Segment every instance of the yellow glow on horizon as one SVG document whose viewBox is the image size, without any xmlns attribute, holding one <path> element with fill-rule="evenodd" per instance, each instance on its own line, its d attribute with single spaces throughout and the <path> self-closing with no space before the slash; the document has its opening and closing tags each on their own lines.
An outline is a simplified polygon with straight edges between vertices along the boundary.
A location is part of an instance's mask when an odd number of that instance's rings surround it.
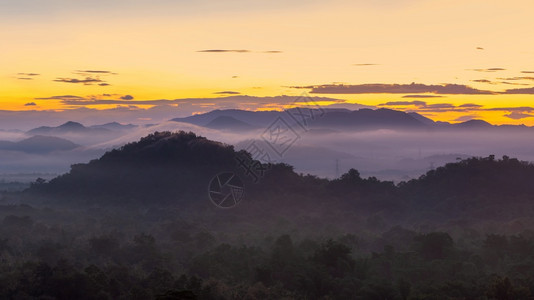
<svg viewBox="0 0 534 300">
<path fill-rule="evenodd" d="M 398 1 L 388 4 L 363 1 L 335 1 L 302 6 L 296 4 L 269 10 L 225 10 L 176 16 L 170 13 L 158 15 L 141 4 L 133 5 L 128 15 L 113 11 L 96 14 L 87 11 L 65 12 L 33 18 L 0 18 L 0 40 L 7 41 L 0 50 L 0 110 L 54 110 L 72 108 L 57 100 L 37 99 L 65 95 L 99 98 L 103 94 L 132 95 L 135 100 L 198 98 L 216 98 L 224 96 L 216 93 L 228 91 L 257 97 L 287 95 L 298 96 L 303 90 L 288 87 L 340 83 L 350 84 L 383 83 L 461 84 L 484 90 L 500 91 L 534 86 L 534 80 L 513 81 L 527 86 L 502 84 L 503 79 L 527 75 L 520 72 L 534 69 L 534 49 L 530 36 L 534 21 L 531 17 L 533 2 L 525 0 L 506 2 L 496 0 L 450 1 Z M 429 104 L 448 103 L 457 106 L 468 103 L 477 103 L 485 109 L 504 107 L 532 106 L 534 95 L 445 95 L 441 98 L 409 99 L 397 94 L 311 95 L 341 99 L 351 103 L 374 106 L 393 101 L 424 101 Z M 506 112 L 477 110 L 461 112 L 419 112 L 433 119 L 450 122 L 469 115 L 476 115 L 491 123 L 534 125 L 534 118 L 512 119 L 505 117 Z M 60 78 L 84 79 L 89 76 L 77 74 L 77 70 L 106 70 L 117 74 L 92 74 L 91 78 L 97 78 L 110 86 L 87 85 L 54 81 Z M 198 52 L 210 49 L 245 49 L 249 52 Z M 17 79 L 21 72 L 39 73 L 30 80 Z M 276 104 L 261 104 L 257 110 L 279 109 Z M 117 107 L 113 105 L 89 105 L 88 108 L 101 109 Z M 180 11 L 180 3 L 172 3 L 168 11 Z M 485 72 L 479 70 L 501 67 L 505 70 Z M 474 82 L 483 79 L 497 84 Z M 494 15 L 499 15 L 499 22 L 495 22 Z M 36 106 L 25 106 L 33 101 Z M 322 105 L 334 104 L 327 101 Z"/>
</svg>

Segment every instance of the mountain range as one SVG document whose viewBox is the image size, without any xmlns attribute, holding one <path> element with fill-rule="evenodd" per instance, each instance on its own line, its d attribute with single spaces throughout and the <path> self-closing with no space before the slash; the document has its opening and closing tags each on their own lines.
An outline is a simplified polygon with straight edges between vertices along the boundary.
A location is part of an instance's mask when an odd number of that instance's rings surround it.
<svg viewBox="0 0 534 300">
<path fill-rule="evenodd" d="M 56 137 L 36 135 L 31 137 L 17 142 L 5 141 L 0 141 L 0 150 L 18 151 L 27 153 L 38 154 L 45 154 L 56 151 L 66 151 L 75 149 L 80 146 L 68 140 Z"/>
<path fill-rule="evenodd" d="M 207 113 L 194 115 L 189 117 L 172 119 L 172 121 L 188 123 L 213 129 L 246 131 L 261 128 L 266 128 L 279 118 L 283 118 L 291 126 L 297 126 L 301 123 L 305 123 L 309 129 L 334 130 L 338 131 L 355 130 L 359 131 L 383 129 L 400 130 L 445 130 L 443 131 L 497 129 L 522 130 L 531 128 L 523 125 L 493 125 L 485 121 L 474 119 L 459 123 L 437 122 L 414 112 L 404 112 L 388 109 L 372 109 L 364 108 L 352 111 L 347 109 L 321 109 L 293 108 L 285 111 L 247 111 L 234 109 L 222 110 L 215 110 Z"/>
</svg>

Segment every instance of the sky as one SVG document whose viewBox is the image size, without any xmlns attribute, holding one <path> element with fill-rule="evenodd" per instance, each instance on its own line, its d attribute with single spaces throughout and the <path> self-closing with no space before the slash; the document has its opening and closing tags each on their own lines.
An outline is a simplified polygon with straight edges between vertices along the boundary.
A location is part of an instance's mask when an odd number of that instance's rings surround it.
<svg viewBox="0 0 534 300">
<path fill-rule="evenodd" d="M 534 126 L 534 44 L 532 37 L 534 3 L 530 0 L 497 1 L 493 0 L 380 0 L 374 1 L 352 0 L 313 1 L 195 0 L 116 0 L 112 1 L 44 0 L 0 0 L 0 108 L 2 115 L 24 111 L 47 111 L 47 117 L 54 111 L 77 111 L 73 116 L 120 110 L 173 110 L 177 115 L 231 107 L 255 110 L 282 109 L 286 103 L 277 96 L 302 94 L 333 99 L 320 103 L 350 106 L 356 104 L 418 112 L 435 120 L 453 122 L 480 119 L 496 124 L 523 124 Z"/>
</svg>

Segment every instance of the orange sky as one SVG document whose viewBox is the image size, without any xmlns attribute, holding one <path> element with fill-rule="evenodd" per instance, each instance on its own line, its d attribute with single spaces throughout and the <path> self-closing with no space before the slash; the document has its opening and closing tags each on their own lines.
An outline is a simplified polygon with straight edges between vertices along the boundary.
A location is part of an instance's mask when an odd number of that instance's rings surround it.
<svg viewBox="0 0 534 300">
<path fill-rule="evenodd" d="M 78 1 L 54 0 L 39 2 L 22 0 L 0 5 L 0 66 L 0 110 L 67 109 L 63 101 L 46 99 L 65 94 L 88 99 L 117 99 L 132 94 L 132 105 L 138 100 L 174 99 L 197 97 L 216 97 L 229 94 L 214 94 L 223 91 L 257 96 L 297 95 L 312 90 L 291 88 L 297 86 L 317 86 L 339 83 L 347 85 L 378 84 L 409 84 L 413 82 L 428 85 L 456 84 L 496 93 L 492 94 L 440 94 L 432 98 L 405 98 L 406 94 L 388 93 L 330 94 L 311 94 L 347 100 L 351 103 L 418 111 L 436 120 L 453 121 L 481 118 L 493 123 L 523 124 L 534 125 L 533 92 L 518 94 L 501 94 L 504 90 L 534 88 L 534 52 L 531 31 L 534 26 L 533 1 L 477 1 L 391 0 L 363 1 L 285 1 L 277 0 L 262 2 L 237 0 L 221 1 L 119 0 L 112 2 L 100 0 L 84 3 Z M 424 101 L 426 105 L 379 105 L 397 101 Z M 449 104 L 449 108 L 432 109 L 432 104 Z M 477 104 L 476 109 L 457 108 L 464 104 Z M 435 96 L 432 92 L 417 95 Z M 206 51 L 202 50 L 234 50 L 230 51 Z"/>
</svg>

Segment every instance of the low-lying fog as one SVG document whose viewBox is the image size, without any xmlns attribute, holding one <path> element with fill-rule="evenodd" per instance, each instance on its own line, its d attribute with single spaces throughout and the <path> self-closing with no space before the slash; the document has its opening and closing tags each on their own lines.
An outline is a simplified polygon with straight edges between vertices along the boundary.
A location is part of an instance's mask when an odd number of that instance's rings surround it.
<svg viewBox="0 0 534 300">
<path fill-rule="evenodd" d="M 63 136 L 57 136 L 75 142 L 76 148 L 68 150 L 49 151 L 38 153 L 0 149 L 0 180 L 12 180 L 15 174 L 23 173 L 60 174 L 68 171 L 71 164 L 87 162 L 100 156 L 106 151 L 138 139 L 154 131 L 192 131 L 207 138 L 234 145 L 239 149 L 251 149 L 251 143 L 255 140 L 259 150 L 267 153 L 272 161 L 283 162 L 293 165 L 297 172 L 308 173 L 322 177 L 333 178 L 342 174 L 351 168 L 357 168 L 364 177 L 375 175 L 378 179 L 400 181 L 415 178 L 432 168 L 470 156 L 506 155 L 529 161 L 534 161 L 534 129 L 531 134 L 527 131 L 479 130 L 457 130 L 453 132 L 435 131 L 412 131 L 376 130 L 360 132 L 299 132 L 299 137 L 291 146 L 282 148 L 283 156 L 277 155 L 262 138 L 265 129 L 250 131 L 246 133 L 210 129 L 190 124 L 169 121 L 161 124 L 148 127 L 138 127 L 112 135 L 106 141 L 86 134 Z M 0 141 L 18 142 L 31 137 L 22 132 L 0 132 Z M 22 178 L 31 181 L 35 179 L 30 175 Z M 94 141 L 83 144 L 79 141 Z"/>
</svg>

